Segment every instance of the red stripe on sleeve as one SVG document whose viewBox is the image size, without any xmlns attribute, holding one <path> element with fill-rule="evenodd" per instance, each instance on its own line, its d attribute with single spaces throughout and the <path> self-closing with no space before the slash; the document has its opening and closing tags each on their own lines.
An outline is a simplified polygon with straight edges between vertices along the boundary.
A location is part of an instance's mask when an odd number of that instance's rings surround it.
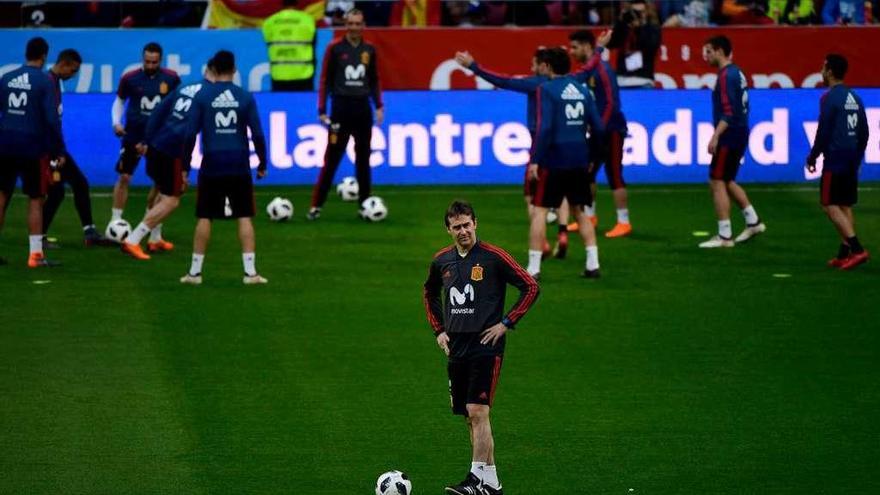
<svg viewBox="0 0 880 495">
<path fill-rule="evenodd" d="M 507 316 L 514 324 L 525 314 L 537 298 L 539 288 L 537 282 L 506 252 L 502 249 L 493 245 L 482 242 L 481 244 L 486 250 L 495 254 L 501 258 L 520 278 L 527 282 L 528 288 L 525 295 L 522 299 L 519 304 L 515 305 L 507 315 Z"/>
<path fill-rule="evenodd" d="M 733 111 L 730 99 L 728 94 L 727 81 L 727 68 L 722 70 L 720 77 L 720 92 L 722 107 L 722 112 L 726 115 L 731 116 L 733 115 Z"/>
<path fill-rule="evenodd" d="M 602 117 L 603 123 L 607 126 L 610 120 L 614 106 L 614 103 L 610 78 L 606 68 L 604 64 L 600 64 L 598 70 L 600 78 L 603 82 L 604 90 L 606 98 L 606 106 L 603 112 Z"/>
<path fill-rule="evenodd" d="M 341 38 L 330 43 L 326 49 L 323 61 L 319 86 L 319 92 L 318 109 L 320 114 L 326 113 L 326 107 L 327 89 L 326 91 L 328 61 L 332 54 L 333 48 L 343 39 Z"/>
<path fill-rule="evenodd" d="M 535 96 L 536 100 L 536 124 L 534 137 L 532 145 L 530 152 L 530 161 L 534 160 L 534 154 L 537 148 L 538 138 L 540 134 L 542 119 L 541 95 L 542 91 L 540 85 L 536 90 Z"/>
</svg>

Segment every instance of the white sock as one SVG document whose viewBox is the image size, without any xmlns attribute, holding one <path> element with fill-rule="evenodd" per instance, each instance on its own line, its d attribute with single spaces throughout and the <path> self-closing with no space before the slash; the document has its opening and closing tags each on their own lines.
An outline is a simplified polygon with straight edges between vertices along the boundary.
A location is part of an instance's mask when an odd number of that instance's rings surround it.
<svg viewBox="0 0 880 495">
<path fill-rule="evenodd" d="M 150 242 L 157 242 L 162 240 L 162 224 L 160 223 L 155 226 L 150 232 Z"/>
<path fill-rule="evenodd" d="M 144 222 L 140 222 L 134 230 L 128 237 L 125 242 L 132 244 L 139 244 L 146 235 L 150 233 L 150 229 Z"/>
<path fill-rule="evenodd" d="M 257 274 L 255 267 L 255 253 L 252 252 L 248 253 L 242 253 L 242 257 L 245 275 L 252 276 Z"/>
<path fill-rule="evenodd" d="M 482 481 L 485 475 L 485 470 L 486 462 L 472 462 L 472 466 L 470 472 L 476 476 Z"/>
<path fill-rule="evenodd" d="M 83 226 L 83 230 L 84 232 L 95 228 L 95 226 L 94 224 L 90 224 L 90 225 Z"/>
<path fill-rule="evenodd" d="M 192 258 L 191 266 L 189 274 L 195 276 L 201 274 L 203 261 L 205 256 L 204 254 L 193 253 Z"/>
<path fill-rule="evenodd" d="M 111 210 L 112 214 L 111 217 L 111 221 L 122 219 L 123 211 L 123 209 L 119 208 L 112 208 Z"/>
<path fill-rule="evenodd" d="M 43 252 L 43 248 L 42 250 L 43 242 L 42 243 L 43 235 L 29 235 L 29 250 L 30 254 L 40 253 L 41 255 Z"/>
<path fill-rule="evenodd" d="M 484 476 L 482 479 L 484 484 L 496 490 L 501 488 L 501 485 L 497 475 L 497 470 L 495 465 L 489 465 L 487 464 L 484 468 Z"/>
<path fill-rule="evenodd" d="M 616 210 L 617 212 L 617 222 L 621 224 L 629 224 L 629 216 L 628 209 L 626 208 L 620 208 Z"/>
<path fill-rule="evenodd" d="M 596 216 L 595 207 L 595 202 L 592 203 L 592 204 L 584 206 L 584 211 L 588 217 L 591 217 Z"/>
<path fill-rule="evenodd" d="M 749 205 L 744 209 L 742 211 L 745 221 L 748 226 L 753 226 L 759 223 L 759 218 L 753 206 Z"/>
<path fill-rule="evenodd" d="M 730 239 L 732 236 L 732 229 L 730 219 L 726 220 L 718 220 L 718 228 L 719 236 L 726 239 Z"/>
<path fill-rule="evenodd" d="M 595 270 L 599 268 L 598 247 L 596 246 L 586 246 L 586 270 Z"/>
<path fill-rule="evenodd" d="M 528 265 L 527 270 L 529 274 L 533 276 L 540 273 L 541 267 L 541 260 L 543 253 L 541 250 L 531 250 L 531 248 L 528 252 Z"/>
</svg>

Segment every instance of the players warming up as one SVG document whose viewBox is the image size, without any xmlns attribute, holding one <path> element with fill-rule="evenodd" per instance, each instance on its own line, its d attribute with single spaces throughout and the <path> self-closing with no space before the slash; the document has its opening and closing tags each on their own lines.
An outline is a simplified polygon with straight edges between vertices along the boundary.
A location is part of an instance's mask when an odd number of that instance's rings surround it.
<svg viewBox="0 0 880 495">
<path fill-rule="evenodd" d="M 354 138 L 356 176 L 359 188 L 359 205 L 363 205 L 364 200 L 371 196 L 371 172 L 370 161 L 373 120 L 373 112 L 370 101 L 375 105 L 375 125 L 381 125 L 384 117 L 384 110 L 379 79 L 375 46 L 363 41 L 364 15 L 360 10 L 352 9 L 345 15 L 346 33 L 344 37 L 331 43 L 325 53 L 320 83 L 318 106 L 319 120 L 329 127 L 328 142 L 324 158 L 324 163 L 313 191 L 311 207 L 307 215 L 308 220 L 315 220 L 319 218 L 335 174 L 347 146 L 350 136 Z M 328 94 L 331 98 L 331 112 L 328 118 L 326 102 Z"/>
<path fill-rule="evenodd" d="M 858 202 L 858 175 L 867 145 L 869 134 L 865 108 L 861 100 L 843 81 L 848 68 L 848 62 L 842 55 L 828 54 L 821 71 L 824 83 L 830 88 L 821 98 L 819 122 L 815 141 L 807 159 L 807 169 L 815 173 L 817 157 L 824 155 L 821 183 L 821 204 L 840 236 L 841 242 L 837 256 L 828 262 L 829 266 L 849 270 L 867 261 L 870 255 L 861 245 L 856 235 L 852 206 Z"/>
<path fill-rule="evenodd" d="M 58 164 L 63 166 L 65 150 L 61 130 L 60 120 L 52 82 L 42 69 L 47 59 L 49 47 L 45 39 L 37 37 L 28 41 L 26 49 L 26 64 L 7 73 L 0 80 L 0 228 L 3 223 L 8 203 L 12 196 L 17 179 L 21 178 L 23 192 L 29 197 L 27 221 L 29 234 L 29 251 L 28 266 L 33 268 L 55 265 L 44 257 L 42 244 L 43 222 L 42 213 L 44 200 L 48 192 L 50 176 L 49 159 L 56 159 Z"/>
<path fill-rule="evenodd" d="M 735 242 L 744 242 L 766 230 L 745 192 L 735 181 L 740 166 L 740 162 L 747 148 L 749 131 L 748 125 L 749 107 L 746 76 L 731 60 L 732 44 L 725 35 L 709 38 L 703 48 L 704 59 L 711 65 L 719 69 L 716 85 L 712 93 L 714 133 L 708 146 L 708 151 L 712 156 L 710 168 L 710 185 L 718 221 L 718 234 L 698 245 L 702 248 L 734 247 Z M 740 206 L 747 227 L 734 240 L 730 218 L 730 197 Z"/>
<path fill-rule="evenodd" d="M 263 284 L 268 281 L 258 274 L 255 267 L 255 237 L 252 219 L 255 213 L 253 183 L 250 170 L 250 148 L 248 134 L 249 128 L 258 159 L 257 178 L 265 177 L 267 168 L 265 139 L 261 126 L 255 101 L 252 95 L 232 82 L 235 71 L 234 54 L 221 49 L 211 60 L 217 82 L 205 85 L 192 98 L 191 117 L 194 131 L 190 135 L 201 132 L 203 157 L 199 172 L 196 206 L 197 225 L 195 230 L 192 260 L 190 271 L 179 280 L 183 283 L 196 285 L 202 282 L 202 268 L 213 220 L 226 218 L 224 209 L 227 197 L 231 208 L 232 217 L 238 220 L 238 234 L 241 245 L 244 270 L 243 284 Z M 189 141 L 185 156 L 191 156 L 193 142 Z"/>
<path fill-rule="evenodd" d="M 191 165 L 191 157 L 184 154 L 194 136 L 190 134 L 195 126 L 191 118 L 192 100 L 202 88 L 214 80 L 213 67 L 213 59 L 208 62 L 204 81 L 197 83 L 181 86 L 161 102 L 151 115 L 145 131 L 145 141 L 138 145 L 139 151 L 146 156 L 147 173 L 155 183 L 158 193 L 156 200 L 143 219 L 132 232 L 121 244 L 122 251 L 137 259 L 147 260 L 151 257 L 140 248 L 141 240 L 169 216 L 179 206 L 180 198 L 186 189 Z"/>
<path fill-rule="evenodd" d="M 143 142 L 147 122 L 152 112 L 164 97 L 177 88 L 181 80 L 174 71 L 160 67 L 162 56 L 162 49 L 159 44 L 151 42 L 145 46 L 142 53 L 143 63 L 141 68 L 126 73 L 121 78 L 112 110 L 113 132 L 121 138 L 122 145 L 116 167 L 119 178 L 114 187 L 111 222 L 122 218 L 127 199 L 131 178 L 141 158 L 136 145 Z M 151 234 L 149 249 L 153 251 L 170 250 L 174 246 L 162 238 L 161 223 L 154 228 Z M 148 195 L 147 210 L 155 203 L 157 191 L 154 186 Z M 123 112 L 125 119 L 124 126 L 122 122 Z"/>
<path fill-rule="evenodd" d="M 538 284 L 503 249 L 476 239 L 477 220 L 473 208 L 466 202 L 456 201 L 449 206 L 444 217 L 446 228 L 455 244 L 440 251 L 434 257 L 424 289 L 424 302 L 428 318 L 439 346 L 448 357 L 448 377 L 453 413 L 466 418 L 472 445 L 472 461 L 470 471 L 463 482 L 446 488 L 446 493 L 456 495 L 503 495 L 495 464 L 494 443 L 489 416 L 500 374 L 507 332 L 514 327 L 530 308 L 539 294 Z M 504 314 L 506 287 L 509 283 L 519 290 L 519 298 L 508 313 Z"/>
<path fill-rule="evenodd" d="M 549 67 L 549 80 L 538 88 L 537 120 L 537 132 L 530 172 L 537 182 L 537 189 L 533 201 L 535 208 L 531 224 L 528 257 L 528 273 L 537 278 L 541 270 L 541 243 L 545 236 L 547 209 L 558 207 L 566 197 L 578 223 L 578 228 L 586 247 L 586 264 L 583 276 L 590 278 L 599 278 L 599 260 L 594 227 L 587 218 L 583 206 L 592 203 L 589 174 L 590 152 L 585 134 L 589 128 L 591 135 L 601 136 L 604 131 L 604 127 L 596 109 L 596 105 L 589 91 L 575 79 L 566 75 L 570 67 L 568 53 L 560 48 L 546 50 L 546 60 L 539 61 Z"/>
<path fill-rule="evenodd" d="M 593 203 L 586 205 L 586 212 L 592 224 L 596 226 L 598 222 L 595 207 L 595 202 L 597 191 L 596 177 L 604 162 L 606 177 L 613 196 L 617 217 L 616 225 L 604 235 L 610 239 L 629 235 L 632 231 L 629 214 L 626 184 L 623 177 L 623 167 L 622 163 L 624 143 L 627 133 L 627 124 L 621 109 L 617 76 L 609 64 L 597 57 L 598 63 L 592 68 L 586 66 L 573 74 L 575 78 L 588 84 L 596 101 L 597 107 L 605 128 L 604 135 L 590 137 L 592 163 L 591 172 L 591 190 Z M 579 63 L 584 63 L 593 58 L 596 51 L 594 47 L 597 43 L 593 34 L 585 29 L 570 34 L 569 52 Z"/>
<path fill-rule="evenodd" d="M 69 184 L 73 191 L 75 207 L 81 222 L 85 246 L 113 244 L 97 231 L 93 219 L 89 184 L 87 179 L 69 152 L 64 152 L 64 165 L 53 170 L 54 178 L 50 187 L 43 209 L 43 223 L 44 247 L 53 246 L 46 236 L 50 226 L 65 196 L 65 184 Z M 59 117 L 61 120 L 63 112 L 61 82 L 70 79 L 78 72 L 82 61 L 80 54 L 74 49 L 65 49 L 60 52 L 53 67 L 49 70 L 48 75 L 53 85 Z"/>
</svg>

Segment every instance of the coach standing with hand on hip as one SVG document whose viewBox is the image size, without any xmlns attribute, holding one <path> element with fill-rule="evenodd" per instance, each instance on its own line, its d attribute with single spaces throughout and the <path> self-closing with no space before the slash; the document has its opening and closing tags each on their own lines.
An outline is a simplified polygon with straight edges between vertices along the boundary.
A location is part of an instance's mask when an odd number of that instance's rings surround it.
<svg viewBox="0 0 880 495">
<path fill-rule="evenodd" d="M 345 14 L 346 35 L 328 45 L 324 58 L 319 89 L 318 111 L 320 121 L 329 127 L 328 143 L 325 154 L 323 166 L 313 192 L 311 207 L 307 215 L 308 220 L 317 220 L 350 137 L 355 139 L 355 162 L 360 204 L 371 195 L 370 143 L 372 135 L 373 115 L 370 99 L 375 107 L 375 123 L 381 126 L 384 116 L 384 108 L 381 95 L 375 47 L 363 41 L 364 14 L 355 8 Z M 331 111 L 328 117 L 326 105 L 328 93 L 331 97 Z"/>
</svg>

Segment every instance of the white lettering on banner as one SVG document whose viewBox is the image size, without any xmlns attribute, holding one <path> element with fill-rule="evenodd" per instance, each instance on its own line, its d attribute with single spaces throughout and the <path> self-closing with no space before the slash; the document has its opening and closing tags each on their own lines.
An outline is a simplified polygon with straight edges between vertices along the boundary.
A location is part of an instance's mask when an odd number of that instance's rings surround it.
<svg viewBox="0 0 880 495">
<path fill-rule="evenodd" d="M 677 109 L 676 114 L 676 120 L 672 122 L 664 122 L 656 128 L 651 140 L 651 144 L 656 158 L 662 165 L 690 165 L 692 161 L 692 114 L 691 110 Z M 674 140 L 674 149 L 670 147 L 670 140 Z"/>
<path fill-rule="evenodd" d="M 412 148 L 410 162 L 412 166 L 423 167 L 430 165 L 430 150 L 428 130 L 423 125 L 417 124 L 391 124 L 389 127 L 389 142 L 390 140 L 388 164 L 392 167 L 403 167 L 407 165 L 407 140 L 410 141 Z"/>
<path fill-rule="evenodd" d="M 493 152 L 496 158 L 503 164 L 509 166 L 520 166 L 527 163 L 530 157 L 531 137 L 526 127 L 518 123 L 504 123 L 497 128 L 493 138 Z"/>
<path fill-rule="evenodd" d="M 182 79 L 191 74 L 191 65 L 187 64 L 181 63 L 181 58 L 180 54 L 176 53 L 169 53 L 166 58 L 166 67 L 171 70 L 175 71 Z"/>
<path fill-rule="evenodd" d="M 809 143 L 811 150 L 815 140 L 816 134 L 818 127 L 818 122 L 812 121 L 814 122 L 803 122 L 803 128 Z M 822 174 L 824 160 L 824 156 L 820 155 L 816 161 L 816 167 L 814 172 L 809 172 L 804 166 L 804 179 L 811 180 L 818 179 Z M 806 162 L 806 156 L 801 157 L 801 161 Z"/>
<path fill-rule="evenodd" d="M 717 73 L 687 73 L 681 74 L 681 83 L 673 77 L 664 73 L 656 72 L 655 81 L 662 89 L 679 89 L 677 88 L 692 89 L 713 88 L 717 80 Z M 796 88 L 791 75 L 779 72 L 768 74 L 751 74 L 751 89 L 780 88 Z M 804 78 L 800 87 L 805 88 L 815 88 L 822 85 L 822 78 L 820 73 L 812 73 Z"/>
<path fill-rule="evenodd" d="M 451 82 L 452 74 L 458 71 L 462 72 L 467 75 L 473 77 L 474 73 L 467 69 L 463 68 L 453 59 L 447 59 L 440 63 L 433 72 L 431 78 L 429 86 L 431 90 L 446 90 L 451 89 Z M 476 88 L 484 90 L 493 89 L 494 86 L 480 77 L 476 77 Z"/>
<path fill-rule="evenodd" d="M 504 122 L 498 125 L 486 122 L 456 122 L 451 114 L 436 114 L 432 123 L 409 122 L 389 124 L 387 130 L 377 127 L 373 128 L 371 167 L 386 165 L 393 168 L 440 166 L 446 168 L 461 166 L 475 167 L 487 162 L 495 162 L 512 167 L 524 166 L 528 162 L 531 139 L 527 128 L 519 122 Z M 661 122 L 650 132 L 642 123 L 628 121 L 628 135 L 624 141 L 623 164 L 627 166 L 646 166 L 654 161 L 666 166 L 706 166 L 712 161 L 707 149 L 714 130 L 713 123 L 695 120 L 691 110 L 678 108 L 672 121 Z M 272 111 L 269 117 L 270 160 L 273 166 L 283 169 L 295 167 L 305 169 L 321 167 L 327 140 L 327 128 L 319 124 L 307 124 L 296 127 L 296 143 L 288 142 L 288 112 Z M 790 112 L 787 108 L 772 108 L 770 120 L 753 122 L 748 145 L 750 155 L 754 163 L 765 166 L 788 166 L 805 158 L 790 156 L 791 131 Z M 880 163 L 880 132 L 871 132 L 866 159 L 869 164 Z M 867 108 L 870 129 L 880 129 L 880 108 Z M 803 122 L 803 130 L 811 144 L 814 138 L 816 122 Z M 347 142 L 347 155 L 354 162 L 354 141 Z M 483 155 L 487 140 L 491 141 L 491 156 Z"/>
<path fill-rule="evenodd" d="M 448 167 L 457 166 L 462 163 L 462 154 L 453 150 L 453 139 L 461 134 L 461 126 L 453 122 L 452 114 L 437 114 L 434 123 L 430 126 L 431 134 L 435 139 L 435 152 L 437 160 L 440 165 Z"/>
<path fill-rule="evenodd" d="M 791 88 L 795 87 L 791 78 L 787 74 L 777 72 L 768 75 L 762 74 L 756 74 L 752 75 L 753 85 L 754 88 L 769 88 L 774 87 L 774 83 L 777 87 L 784 88 Z"/>
<path fill-rule="evenodd" d="M 789 113 L 788 109 L 773 109 L 771 122 L 763 121 L 758 123 L 752 127 L 749 137 L 749 150 L 754 160 L 763 165 L 786 165 L 789 161 L 789 145 L 788 141 Z M 770 147 L 766 148 L 768 137 L 770 142 Z"/>
<path fill-rule="evenodd" d="M 76 85 L 75 92 L 79 93 L 83 93 L 88 92 L 89 87 L 90 87 L 94 72 L 94 65 L 90 64 L 82 64 L 79 71 L 79 77 Z"/>
</svg>

